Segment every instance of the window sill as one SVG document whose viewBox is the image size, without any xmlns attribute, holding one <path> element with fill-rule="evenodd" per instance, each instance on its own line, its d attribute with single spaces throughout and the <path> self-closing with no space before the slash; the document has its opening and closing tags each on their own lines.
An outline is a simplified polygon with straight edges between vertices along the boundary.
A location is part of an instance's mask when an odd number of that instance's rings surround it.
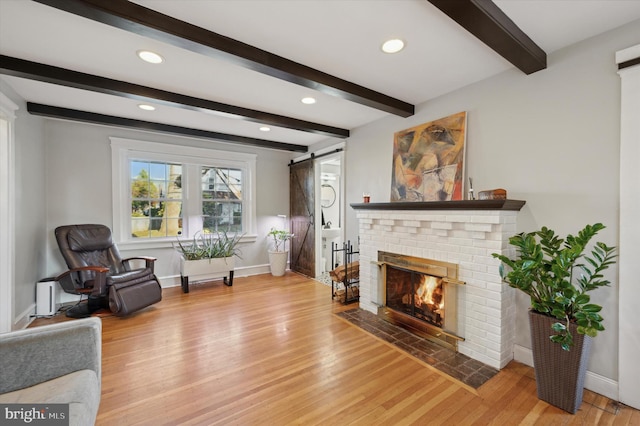
<svg viewBox="0 0 640 426">
<path fill-rule="evenodd" d="M 162 238 L 164 239 L 146 240 L 132 240 L 117 242 L 117 245 L 120 251 L 134 250 L 157 249 L 173 248 L 177 244 L 178 238 Z M 257 241 L 257 234 L 246 234 L 240 239 L 240 244 L 249 243 L 253 243 Z M 184 243 L 192 241 L 190 238 L 183 238 L 179 240 Z"/>
</svg>

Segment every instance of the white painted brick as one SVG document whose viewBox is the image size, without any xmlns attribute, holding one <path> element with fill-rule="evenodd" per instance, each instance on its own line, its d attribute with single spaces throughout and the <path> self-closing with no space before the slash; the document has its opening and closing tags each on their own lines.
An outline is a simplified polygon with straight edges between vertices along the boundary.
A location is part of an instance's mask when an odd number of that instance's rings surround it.
<svg viewBox="0 0 640 426">
<path fill-rule="evenodd" d="M 500 327 L 502 326 L 502 320 L 503 319 L 499 318 L 489 316 L 487 317 L 486 318 L 486 323 Z"/>
<path fill-rule="evenodd" d="M 485 351 L 486 353 L 486 349 L 477 343 L 467 341 L 461 342 L 459 344 L 459 348 L 461 353 L 464 346 L 464 349 L 471 351 L 477 354 L 484 354 Z"/>
<path fill-rule="evenodd" d="M 433 222 L 430 226 L 434 229 L 442 229 L 449 230 L 453 228 L 452 223 L 450 222 L 441 222 L 437 221 L 439 222 Z"/>
<path fill-rule="evenodd" d="M 448 235 L 448 230 L 444 229 L 433 229 L 433 234 L 437 236 L 443 237 L 447 237 Z"/>
<path fill-rule="evenodd" d="M 460 277 L 461 280 L 465 281 L 467 288 L 480 288 L 484 289 L 486 288 L 486 284 L 485 282 L 480 280 L 474 279 L 465 275 L 465 276 Z"/>
<path fill-rule="evenodd" d="M 489 232 L 493 231 L 492 225 L 488 223 L 465 223 L 464 225 L 464 229 L 468 231 L 483 232 L 481 233 Z"/>
<path fill-rule="evenodd" d="M 515 222 L 515 221 L 512 223 L 508 223 L 502 224 L 501 228 L 502 232 L 508 236 L 509 237 L 516 234 L 517 232 L 517 226 Z"/>
<path fill-rule="evenodd" d="M 501 346 L 499 342 L 495 342 L 488 340 L 490 339 L 485 339 L 484 344 L 487 350 L 486 353 L 488 356 L 492 356 L 495 359 L 500 359 Z"/>
<path fill-rule="evenodd" d="M 486 305 L 486 299 L 478 296 L 476 295 L 468 295 L 467 300 L 470 304 L 471 303 L 482 306 Z"/>
<path fill-rule="evenodd" d="M 472 233 L 464 230 L 458 229 L 452 229 L 450 233 L 450 237 L 453 238 L 468 239 L 472 239 L 471 234 L 472 236 Z"/>
<path fill-rule="evenodd" d="M 500 223 L 505 224 L 515 224 L 517 219 L 517 216 L 515 215 L 505 214 L 500 216 Z"/>
<path fill-rule="evenodd" d="M 449 243 L 457 246 L 459 248 L 455 251 L 459 251 L 461 247 L 472 246 L 473 246 L 473 240 L 470 238 L 457 238 L 453 237 L 455 238 L 449 238 Z"/>
<path fill-rule="evenodd" d="M 483 211 L 367 211 L 367 215 L 358 211 L 360 238 L 360 261 L 366 262 L 368 252 L 370 261 L 377 258 L 378 249 L 401 254 L 447 261 L 459 264 L 458 278 L 468 284 L 459 288 L 459 313 L 461 333 L 466 340 L 458 345 L 461 352 L 497 368 L 505 365 L 510 358 L 515 337 L 515 292 L 503 284 L 498 274 L 499 261 L 491 257 L 492 252 L 513 256 L 514 250 L 508 243 L 508 238 L 515 233 L 517 212 Z M 361 271 L 361 305 L 375 313 L 375 303 L 364 299 L 377 297 L 378 267 L 372 265 L 373 271 Z"/>
<path fill-rule="evenodd" d="M 502 241 L 504 237 L 503 233 L 499 232 L 488 232 L 490 233 L 486 233 L 486 239 L 497 241 L 500 241 L 502 244 Z"/>
<path fill-rule="evenodd" d="M 494 309 L 500 309 L 502 304 L 500 301 L 489 299 L 491 298 L 484 298 L 486 305 L 487 306 Z"/>
<path fill-rule="evenodd" d="M 401 222 L 402 226 L 408 227 L 419 228 L 421 225 L 420 221 L 414 220 L 404 220 Z"/>
<path fill-rule="evenodd" d="M 433 230 L 427 227 L 420 227 L 422 228 L 418 228 L 418 234 L 422 236 L 423 235 L 431 235 L 433 234 Z"/>
<path fill-rule="evenodd" d="M 499 293 L 505 291 L 505 287 L 506 285 L 501 282 L 496 283 L 487 281 L 487 289 L 494 292 Z M 489 274 L 484 274 L 487 275 Z"/>
</svg>

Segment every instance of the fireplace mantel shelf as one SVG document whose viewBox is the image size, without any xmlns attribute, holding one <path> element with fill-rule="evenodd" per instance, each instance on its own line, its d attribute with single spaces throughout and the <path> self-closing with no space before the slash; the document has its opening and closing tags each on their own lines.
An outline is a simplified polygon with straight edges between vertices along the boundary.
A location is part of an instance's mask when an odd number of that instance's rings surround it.
<svg viewBox="0 0 640 426">
<path fill-rule="evenodd" d="M 349 205 L 355 210 L 502 210 L 519 211 L 525 205 L 526 201 L 518 200 L 503 199 L 501 200 L 467 200 L 445 201 L 423 202 L 397 202 L 375 203 L 353 203 Z"/>
</svg>

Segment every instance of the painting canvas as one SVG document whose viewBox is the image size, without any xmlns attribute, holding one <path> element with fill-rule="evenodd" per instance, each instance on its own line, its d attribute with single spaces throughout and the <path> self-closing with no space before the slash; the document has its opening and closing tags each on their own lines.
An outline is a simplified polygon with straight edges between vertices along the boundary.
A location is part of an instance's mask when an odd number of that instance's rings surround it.
<svg viewBox="0 0 640 426">
<path fill-rule="evenodd" d="M 463 199 L 464 171 L 464 161 L 466 134 L 466 112 L 461 112 L 456 114 L 395 133 L 394 138 L 391 195 L 391 201 L 446 201 Z"/>
</svg>

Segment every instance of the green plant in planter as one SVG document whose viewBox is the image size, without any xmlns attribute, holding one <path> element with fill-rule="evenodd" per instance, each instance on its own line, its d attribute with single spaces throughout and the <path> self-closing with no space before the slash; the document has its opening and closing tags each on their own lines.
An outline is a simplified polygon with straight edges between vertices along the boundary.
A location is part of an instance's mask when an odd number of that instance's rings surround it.
<svg viewBox="0 0 640 426">
<path fill-rule="evenodd" d="M 575 321 L 578 333 L 594 337 L 603 329 L 601 312 L 601 306 L 590 303 L 590 297 L 587 292 L 603 286 L 607 286 L 611 283 L 603 277 L 602 272 L 615 263 L 616 249 L 601 242 L 594 243 L 590 257 L 584 253 L 591 239 L 601 230 L 606 227 L 600 223 L 588 225 L 575 236 L 570 234 L 564 239 L 558 237 L 553 230 L 543 227 L 538 231 L 518 234 L 509 239 L 509 243 L 517 248 L 517 257 L 512 259 L 496 253 L 491 254 L 503 262 L 500 266 L 500 276 L 512 287 L 521 290 L 531 298 L 531 307 L 534 311 L 559 319 L 552 326 L 553 334 L 549 337 L 552 341 L 561 344 L 564 350 L 569 350 L 573 343 L 573 338 L 569 330 L 569 324 Z M 510 266 L 510 271 L 506 273 L 504 265 Z"/>
<path fill-rule="evenodd" d="M 280 252 L 285 250 L 286 242 L 287 241 L 294 237 L 294 234 L 288 232 L 288 231 L 275 228 L 271 228 L 267 236 L 273 238 L 274 247 L 274 251 Z"/>
<path fill-rule="evenodd" d="M 243 235 L 239 234 L 230 235 L 225 232 L 220 232 L 213 234 L 199 232 L 195 234 L 191 243 L 183 244 L 179 239 L 177 250 L 181 253 L 185 260 L 194 260 L 220 258 L 230 257 L 235 256 L 240 257 L 241 252 L 237 246 Z"/>
</svg>

